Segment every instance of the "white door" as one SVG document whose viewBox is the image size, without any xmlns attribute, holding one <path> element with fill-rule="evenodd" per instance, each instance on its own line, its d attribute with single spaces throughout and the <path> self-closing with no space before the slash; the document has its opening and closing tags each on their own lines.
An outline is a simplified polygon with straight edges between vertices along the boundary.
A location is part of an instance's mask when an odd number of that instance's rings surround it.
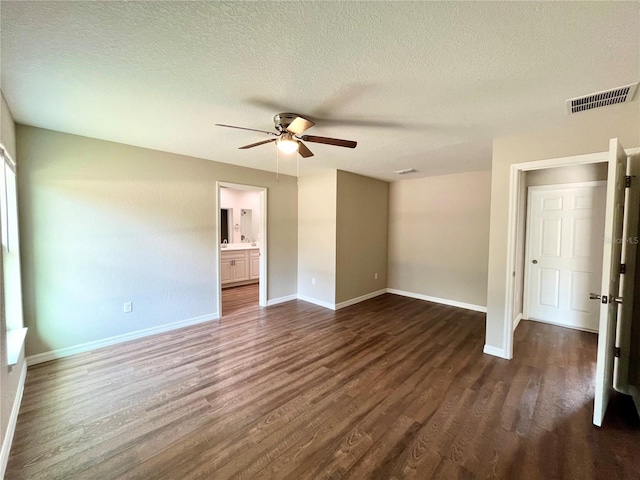
<svg viewBox="0 0 640 480">
<path fill-rule="evenodd" d="M 531 319 L 594 332 L 598 331 L 599 313 L 598 305 L 589 301 L 589 293 L 598 290 L 601 282 L 606 181 L 558 186 L 529 187 L 526 263 L 525 268 L 524 318 Z"/>
<path fill-rule="evenodd" d="M 624 205 L 627 158 L 623 148 L 616 139 L 612 139 L 610 143 L 605 218 L 605 239 L 603 251 L 601 295 L 595 391 L 594 412 L 593 424 L 601 427 L 612 388 L 616 325 L 620 305 L 616 300 L 620 291 L 620 267 L 623 238 L 624 216 Z"/>
</svg>

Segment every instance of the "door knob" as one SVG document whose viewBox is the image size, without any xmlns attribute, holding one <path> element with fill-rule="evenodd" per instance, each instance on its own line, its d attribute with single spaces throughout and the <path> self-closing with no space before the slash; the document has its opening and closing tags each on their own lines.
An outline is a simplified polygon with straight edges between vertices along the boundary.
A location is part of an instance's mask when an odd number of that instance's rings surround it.
<svg viewBox="0 0 640 480">
<path fill-rule="evenodd" d="M 606 296 L 602 297 L 601 295 L 593 293 L 590 293 L 589 296 L 590 299 L 596 299 L 600 300 L 601 299 L 603 304 L 612 303 L 622 304 L 623 302 L 623 297 L 613 296 Z"/>
<path fill-rule="evenodd" d="M 533 264 L 537 264 L 539 262 L 535 259 L 533 260 L 532 261 Z"/>
</svg>

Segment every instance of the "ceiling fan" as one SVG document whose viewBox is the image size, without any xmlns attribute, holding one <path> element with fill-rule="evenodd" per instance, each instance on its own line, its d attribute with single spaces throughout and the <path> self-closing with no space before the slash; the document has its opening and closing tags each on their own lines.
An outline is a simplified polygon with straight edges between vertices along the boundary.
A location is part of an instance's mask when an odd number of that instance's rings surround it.
<svg viewBox="0 0 640 480">
<path fill-rule="evenodd" d="M 218 126 L 260 132 L 277 137 L 271 139 L 239 147 L 239 149 L 247 149 L 272 142 L 276 142 L 278 149 L 284 153 L 291 153 L 298 151 L 302 157 L 306 158 L 314 155 L 302 141 L 325 144 L 350 148 L 355 148 L 358 143 L 354 141 L 307 135 L 302 135 L 303 132 L 315 125 L 315 123 L 295 113 L 278 113 L 273 118 L 275 128 L 277 132 L 273 132 L 224 124 L 214 124 Z"/>
</svg>

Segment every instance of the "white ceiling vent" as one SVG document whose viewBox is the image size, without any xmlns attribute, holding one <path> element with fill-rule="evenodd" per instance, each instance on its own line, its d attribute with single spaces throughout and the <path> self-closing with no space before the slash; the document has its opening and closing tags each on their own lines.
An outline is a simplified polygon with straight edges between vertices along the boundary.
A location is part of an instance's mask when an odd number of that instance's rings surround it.
<svg viewBox="0 0 640 480">
<path fill-rule="evenodd" d="M 633 98 L 638 85 L 637 81 L 636 83 L 621 87 L 616 88 L 609 90 L 595 93 L 584 96 L 566 100 L 567 113 L 571 114 L 593 109 L 621 103 L 630 102 Z"/>
<path fill-rule="evenodd" d="M 417 170 L 413 168 L 408 168 L 406 169 L 405 169 L 393 171 L 393 173 L 400 175 L 403 175 L 417 172 Z"/>
</svg>

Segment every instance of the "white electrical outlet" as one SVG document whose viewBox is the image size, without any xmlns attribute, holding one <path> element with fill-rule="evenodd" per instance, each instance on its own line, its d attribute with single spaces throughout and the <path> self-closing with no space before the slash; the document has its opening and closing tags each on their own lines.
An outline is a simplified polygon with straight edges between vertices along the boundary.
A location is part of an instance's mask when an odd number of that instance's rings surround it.
<svg viewBox="0 0 640 480">
<path fill-rule="evenodd" d="M 374 279 L 378 279 L 378 274 L 377 271 L 374 275 Z"/>
<path fill-rule="evenodd" d="M 316 285 L 316 281 L 315 277 L 312 277 L 311 283 L 312 285 Z"/>
<path fill-rule="evenodd" d="M 124 313 L 128 313 L 132 312 L 132 302 L 125 302 L 123 307 Z"/>
</svg>

